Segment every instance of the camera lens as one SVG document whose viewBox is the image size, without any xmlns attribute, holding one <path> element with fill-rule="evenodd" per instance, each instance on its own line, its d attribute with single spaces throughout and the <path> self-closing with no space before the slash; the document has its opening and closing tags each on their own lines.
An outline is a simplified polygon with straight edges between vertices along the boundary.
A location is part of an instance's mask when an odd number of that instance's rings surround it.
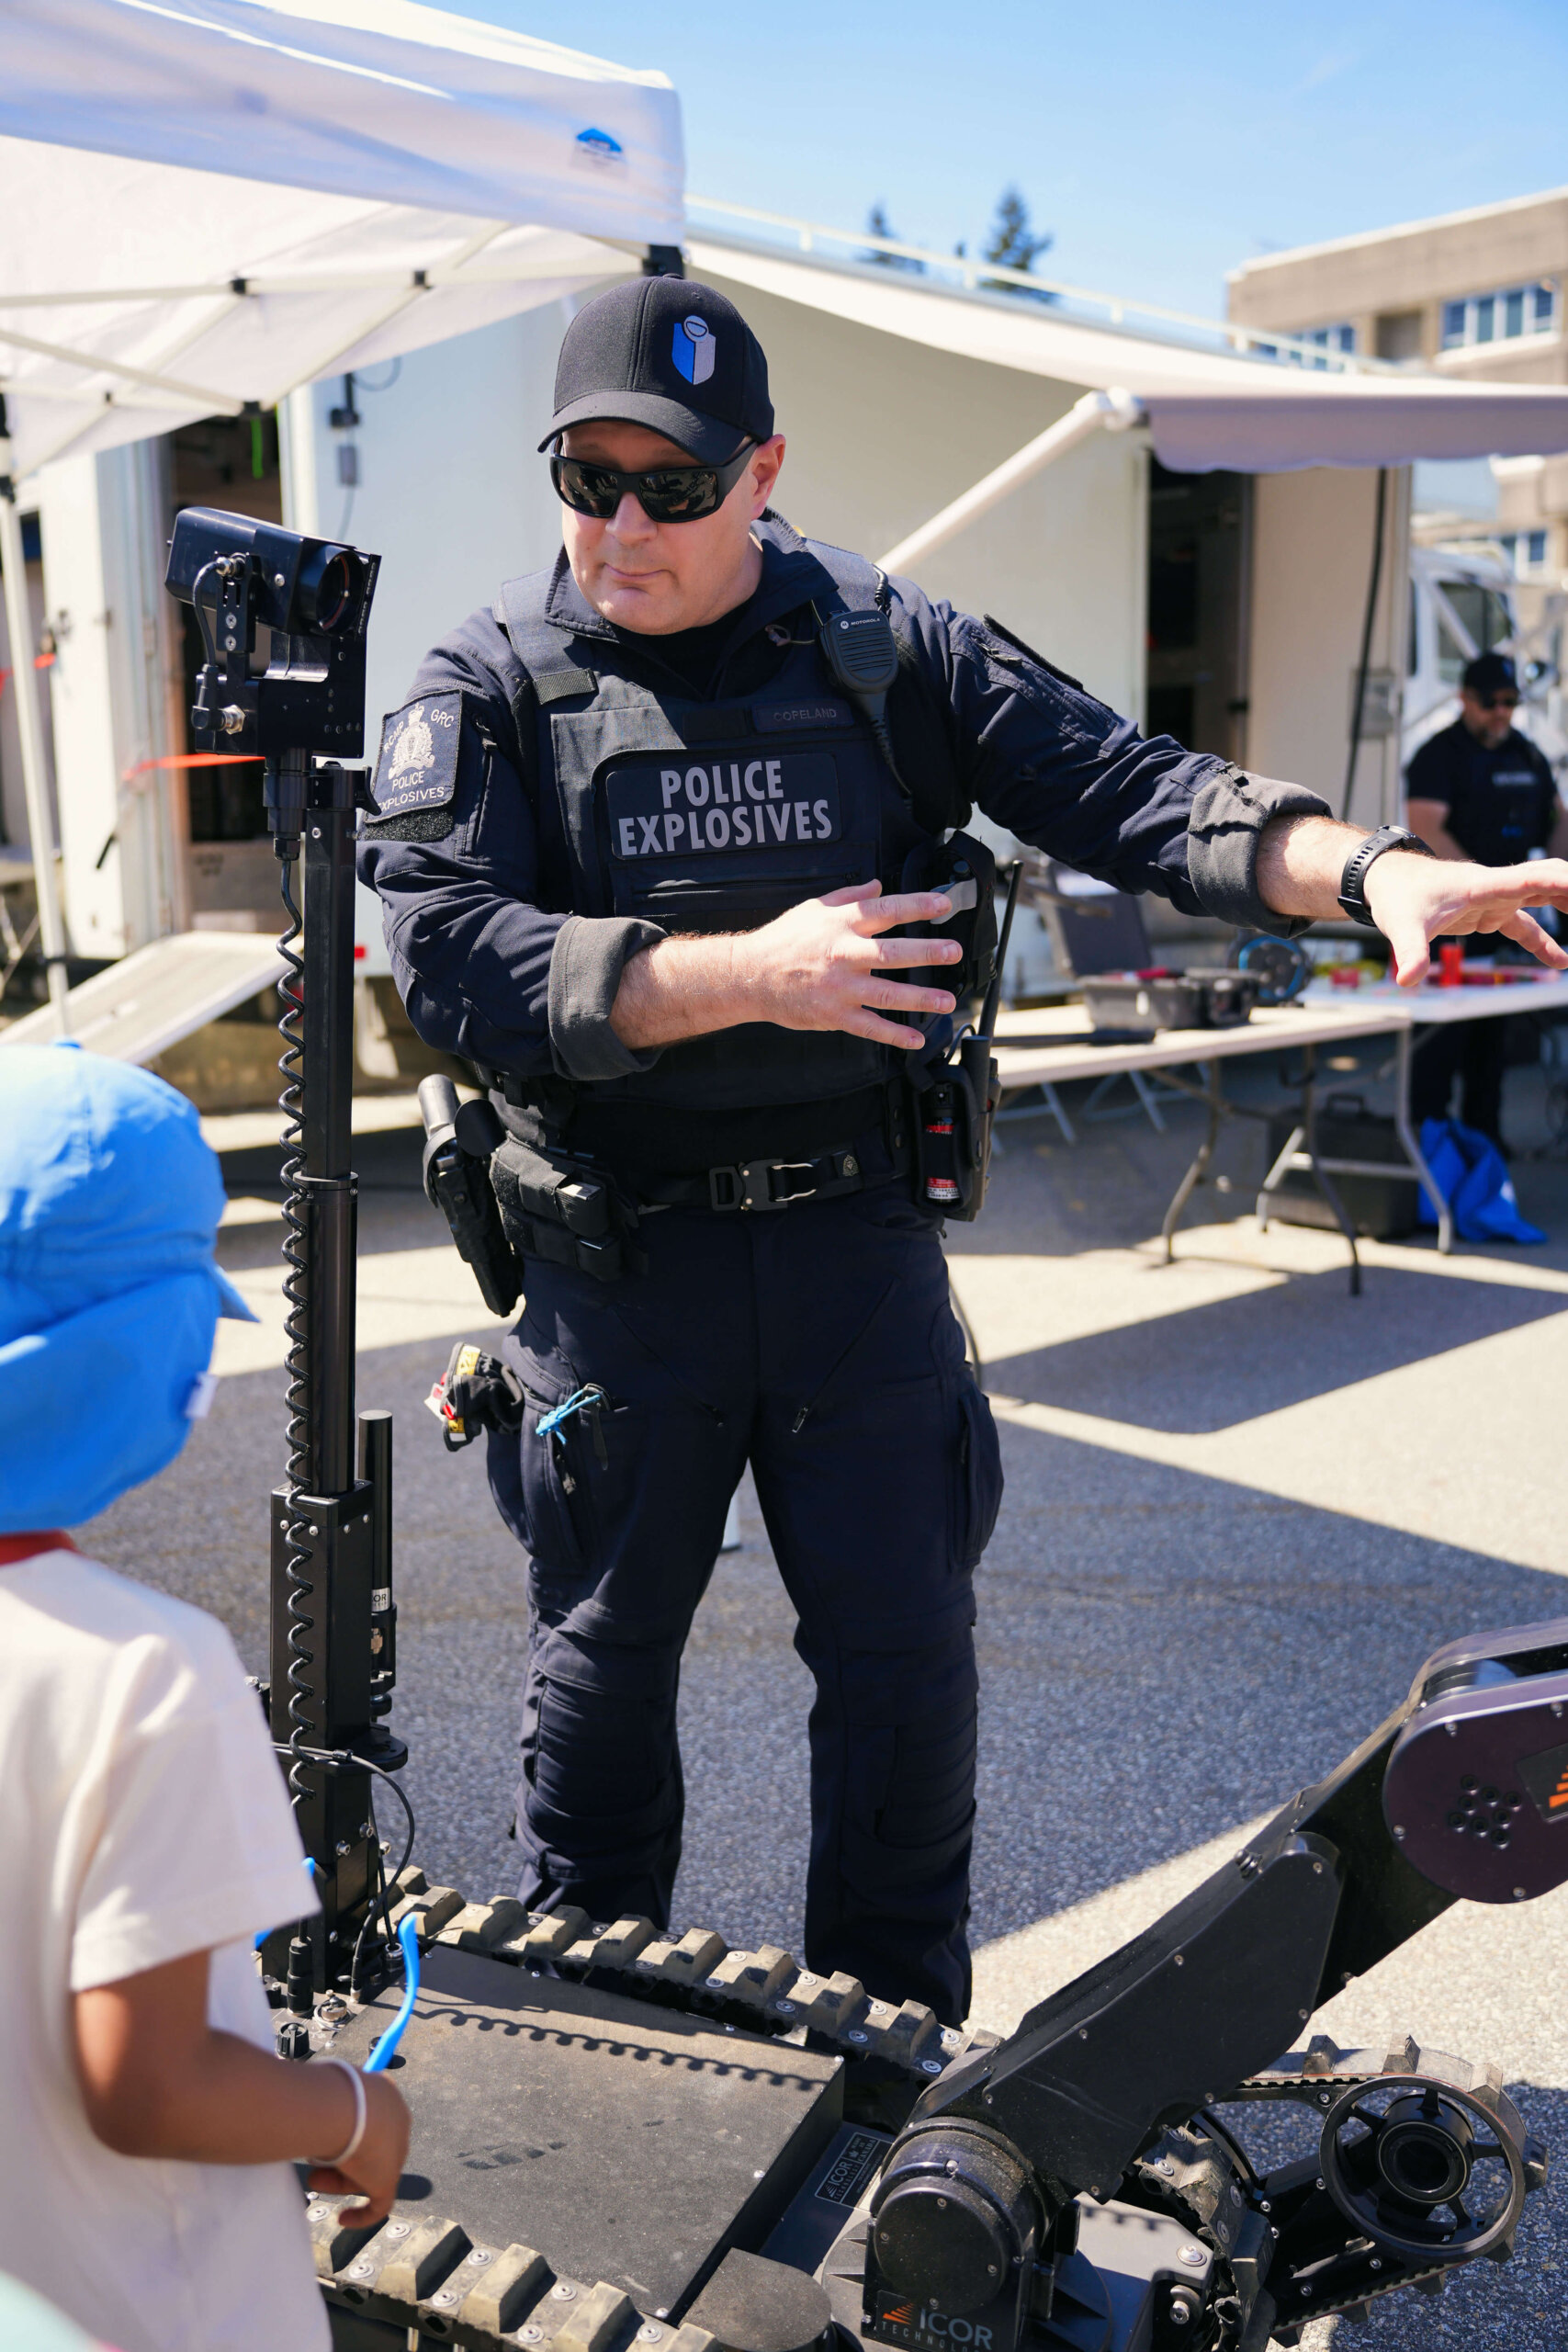
<svg viewBox="0 0 1568 2352">
<path fill-rule="evenodd" d="M 349 611 L 353 597 L 354 580 L 349 557 L 344 548 L 320 545 L 310 549 L 302 562 L 296 593 L 296 611 L 305 631 L 325 635 L 338 627 Z"/>
</svg>

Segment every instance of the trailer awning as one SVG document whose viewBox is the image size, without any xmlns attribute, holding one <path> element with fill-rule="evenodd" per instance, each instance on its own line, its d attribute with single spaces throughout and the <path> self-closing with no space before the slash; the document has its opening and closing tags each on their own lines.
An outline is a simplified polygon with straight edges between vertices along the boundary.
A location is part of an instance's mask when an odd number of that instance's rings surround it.
<svg viewBox="0 0 1568 2352">
<path fill-rule="evenodd" d="M 1143 408 L 1156 457 L 1175 471 L 1284 472 L 1316 466 L 1356 467 L 1491 456 L 1541 455 L 1568 450 L 1568 389 L 1454 381 L 1403 373 L 1340 375 L 1077 322 L 1050 304 L 926 283 L 906 271 L 788 255 L 704 234 L 690 244 L 692 274 L 728 279 L 921 345 L 1097 391 L 1130 391 Z"/>
<path fill-rule="evenodd" d="M 440 341 L 637 267 L 640 250 L 682 237 L 683 171 L 679 99 L 662 74 L 636 72 L 405 0 L 6 0 L 0 103 L 0 377 L 18 475 L 44 462 L 164 432 L 202 416 L 272 405 L 297 384 Z"/>
</svg>

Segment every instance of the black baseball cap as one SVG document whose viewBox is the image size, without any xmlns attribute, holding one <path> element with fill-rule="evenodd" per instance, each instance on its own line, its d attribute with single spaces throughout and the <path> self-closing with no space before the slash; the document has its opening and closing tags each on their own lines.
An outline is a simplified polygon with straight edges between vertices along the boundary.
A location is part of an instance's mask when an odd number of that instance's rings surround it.
<svg viewBox="0 0 1568 2352">
<path fill-rule="evenodd" d="M 540 449 L 572 424 L 599 420 L 625 421 L 647 426 L 672 441 L 702 463 L 719 466 L 737 455 L 743 443 L 766 441 L 774 430 L 765 357 L 757 340 L 735 307 L 716 291 L 696 281 L 649 276 L 619 283 L 589 301 L 570 322 L 560 348 L 555 385 L 555 413 Z"/>
<path fill-rule="evenodd" d="M 1469 662 L 1462 672 L 1461 685 L 1480 696 L 1490 695 L 1505 690 L 1517 695 L 1518 685 L 1516 665 L 1512 659 L 1495 652 L 1486 652 Z"/>
</svg>

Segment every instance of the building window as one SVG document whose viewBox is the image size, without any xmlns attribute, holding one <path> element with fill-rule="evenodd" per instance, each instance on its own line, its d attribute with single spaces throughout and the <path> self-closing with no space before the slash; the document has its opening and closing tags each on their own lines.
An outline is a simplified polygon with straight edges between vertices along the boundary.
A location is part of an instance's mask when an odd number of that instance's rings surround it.
<svg viewBox="0 0 1568 2352">
<path fill-rule="evenodd" d="M 1356 334 L 1354 326 L 1348 322 L 1337 322 L 1326 326 L 1306 331 L 1299 339 L 1322 350 L 1347 356 L 1356 351 Z"/>
<path fill-rule="evenodd" d="M 1500 535 L 1499 544 L 1516 577 L 1522 579 L 1537 578 L 1543 574 L 1547 566 L 1548 534 L 1545 528 L 1524 532 Z"/>
<path fill-rule="evenodd" d="M 1327 354 L 1353 355 L 1357 347 L 1356 330 L 1352 324 L 1342 322 L 1321 327 L 1292 331 L 1293 345 L 1312 346 L 1326 356 L 1320 358 L 1296 347 L 1283 348 L 1269 340 L 1250 340 L 1249 346 L 1254 356 L 1314 368 L 1326 368 L 1329 364 Z"/>
<path fill-rule="evenodd" d="M 1556 322 L 1557 288 L 1554 282 L 1543 281 L 1528 286 L 1506 288 L 1446 302 L 1442 305 L 1441 348 L 1449 350 L 1553 333 Z"/>
</svg>

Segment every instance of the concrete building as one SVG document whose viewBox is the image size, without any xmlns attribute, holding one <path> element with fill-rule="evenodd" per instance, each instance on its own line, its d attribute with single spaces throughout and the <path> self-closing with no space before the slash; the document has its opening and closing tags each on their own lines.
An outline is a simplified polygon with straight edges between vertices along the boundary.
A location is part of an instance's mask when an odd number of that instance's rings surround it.
<svg viewBox="0 0 1568 2352">
<path fill-rule="evenodd" d="M 1253 258 L 1228 276 L 1227 314 L 1235 323 L 1302 336 L 1337 355 L 1355 354 L 1436 373 L 1451 380 L 1545 385 L 1568 383 L 1568 338 L 1564 332 L 1564 288 L 1568 281 L 1568 187 L 1526 198 Z M 1568 459 L 1518 457 L 1495 462 L 1498 509 L 1495 519 L 1434 514 L 1417 524 L 1416 537 L 1435 544 L 1480 539 L 1497 545 L 1524 591 L 1519 609 L 1527 623 L 1535 618 L 1534 606 L 1568 574 Z"/>
</svg>

